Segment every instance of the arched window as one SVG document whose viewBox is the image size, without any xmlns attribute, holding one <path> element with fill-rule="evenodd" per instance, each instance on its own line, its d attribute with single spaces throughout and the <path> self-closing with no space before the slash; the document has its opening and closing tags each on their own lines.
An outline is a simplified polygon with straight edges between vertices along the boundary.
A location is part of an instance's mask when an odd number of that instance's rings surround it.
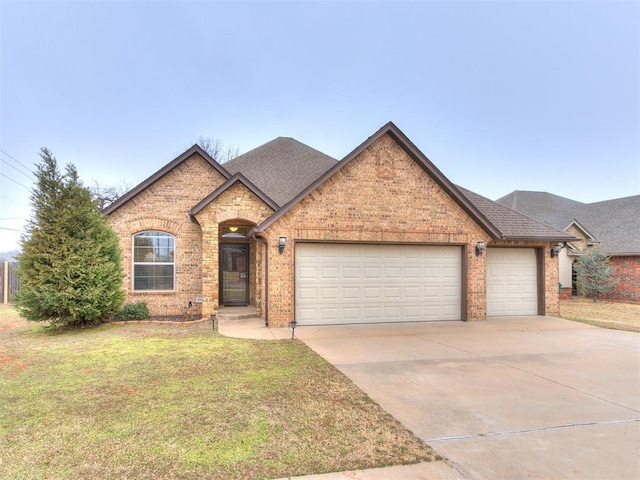
<svg viewBox="0 0 640 480">
<path fill-rule="evenodd" d="M 174 291 L 175 279 L 175 262 L 174 257 L 175 237 L 168 233 L 157 231 L 146 231 L 134 235 L 133 240 L 133 291 Z"/>
</svg>

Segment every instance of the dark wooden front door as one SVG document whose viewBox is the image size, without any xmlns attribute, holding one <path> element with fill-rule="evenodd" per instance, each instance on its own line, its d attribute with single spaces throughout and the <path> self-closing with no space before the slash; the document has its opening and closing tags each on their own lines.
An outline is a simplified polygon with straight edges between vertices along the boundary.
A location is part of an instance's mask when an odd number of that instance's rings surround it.
<svg viewBox="0 0 640 480">
<path fill-rule="evenodd" d="M 237 243 L 222 243 L 220 247 L 220 303 L 226 305 L 248 305 L 249 301 L 249 245 Z"/>
</svg>

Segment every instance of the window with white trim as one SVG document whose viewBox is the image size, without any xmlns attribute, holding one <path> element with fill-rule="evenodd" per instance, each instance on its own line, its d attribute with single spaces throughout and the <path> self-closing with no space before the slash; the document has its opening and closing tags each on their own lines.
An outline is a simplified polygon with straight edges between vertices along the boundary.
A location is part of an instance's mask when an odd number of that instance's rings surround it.
<svg viewBox="0 0 640 480">
<path fill-rule="evenodd" d="M 147 231 L 133 235 L 133 291 L 173 291 L 175 282 L 175 262 L 174 257 L 175 237 L 168 233 L 157 231 Z"/>
</svg>

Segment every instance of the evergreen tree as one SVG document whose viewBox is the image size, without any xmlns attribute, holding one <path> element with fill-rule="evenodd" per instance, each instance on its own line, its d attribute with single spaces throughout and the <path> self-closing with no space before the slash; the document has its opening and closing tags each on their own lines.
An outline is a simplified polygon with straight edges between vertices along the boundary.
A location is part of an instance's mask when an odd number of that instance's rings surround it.
<svg viewBox="0 0 640 480">
<path fill-rule="evenodd" d="M 68 326 L 79 327 L 95 325 L 114 314 L 122 303 L 125 294 L 121 289 L 123 275 L 121 267 L 118 239 L 100 212 L 89 191 L 83 186 L 73 165 L 67 165 L 64 173 L 59 172 L 56 160 L 50 151 L 43 147 L 41 154 L 42 161 L 37 167 L 37 183 L 31 195 L 32 216 L 27 225 L 27 231 L 22 240 L 22 253 L 19 257 L 18 273 L 22 285 L 15 301 L 20 315 L 32 321 L 49 321 L 52 326 Z"/>
<path fill-rule="evenodd" d="M 592 298 L 595 303 L 600 296 L 607 295 L 618 283 L 613 277 L 616 268 L 610 264 L 610 259 L 599 245 L 590 250 L 588 254 L 579 258 L 576 262 L 576 266 L 578 290 L 586 296 Z"/>
</svg>

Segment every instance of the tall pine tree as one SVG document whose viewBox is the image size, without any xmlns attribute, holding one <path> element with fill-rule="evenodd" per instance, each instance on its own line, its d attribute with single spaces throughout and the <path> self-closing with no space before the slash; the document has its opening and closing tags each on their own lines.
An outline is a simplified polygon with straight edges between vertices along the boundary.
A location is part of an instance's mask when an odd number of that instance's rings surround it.
<svg viewBox="0 0 640 480">
<path fill-rule="evenodd" d="M 83 327 L 97 324 L 114 314 L 122 304 L 125 295 L 121 288 L 123 277 L 118 239 L 92 199 L 89 190 L 83 186 L 73 165 L 67 165 L 64 174 L 59 171 L 56 160 L 50 151 L 43 147 L 40 154 L 42 161 L 37 167 L 37 184 L 31 195 L 33 212 L 22 241 L 22 253 L 19 258 L 18 273 L 22 284 L 15 301 L 20 315 L 32 321 L 48 321 L 53 326 Z"/>
</svg>

